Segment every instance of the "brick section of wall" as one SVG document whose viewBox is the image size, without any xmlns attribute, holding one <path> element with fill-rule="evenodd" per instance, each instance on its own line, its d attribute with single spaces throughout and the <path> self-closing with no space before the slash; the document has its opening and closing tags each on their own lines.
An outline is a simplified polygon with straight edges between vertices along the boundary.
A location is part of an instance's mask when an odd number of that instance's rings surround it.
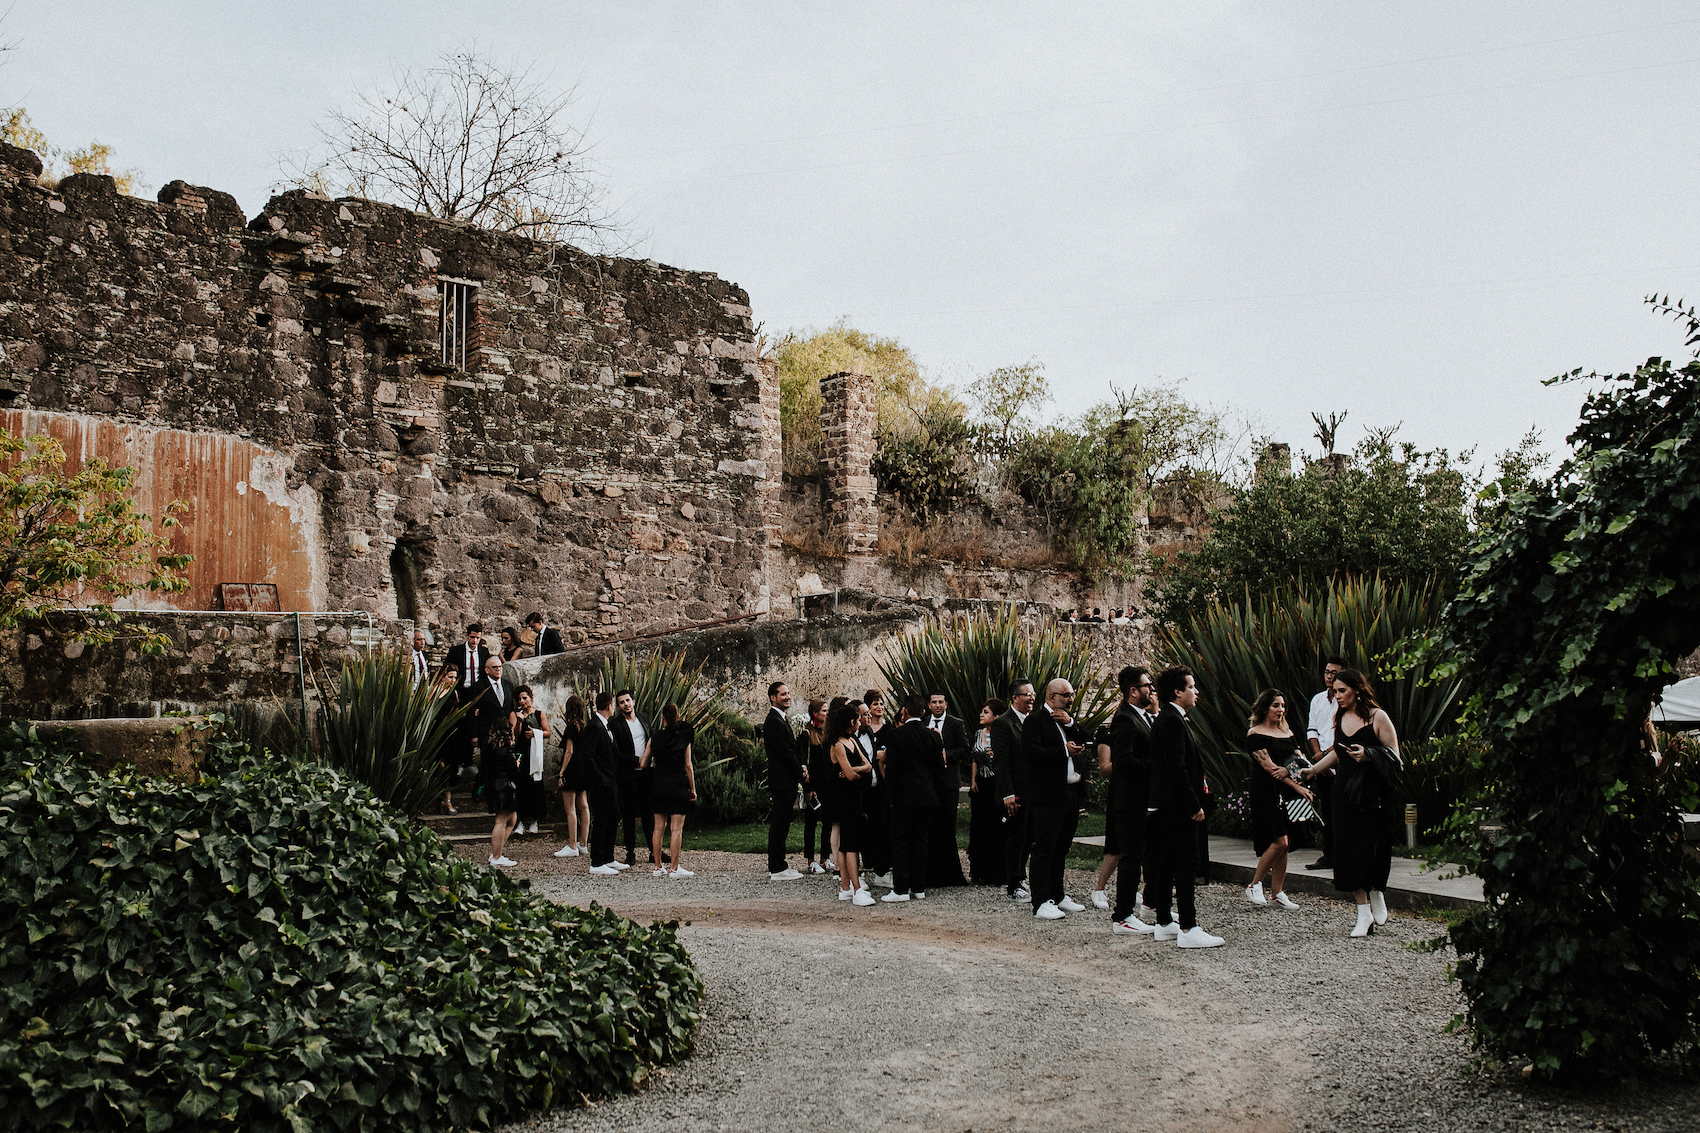
<svg viewBox="0 0 1700 1133">
<path fill-rule="evenodd" d="M 584 253 L 363 201 L 285 192 L 248 224 L 230 195 L 173 181 L 155 204 L 118 195 L 111 177 L 71 175 L 53 192 L 35 182 L 26 150 L 0 160 L 0 408 L 86 415 L 131 424 L 221 434 L 262 445 L 286 458 L 279 491 L 312 490 L 320 512 L 322 606 L 417 618 L 453 638 L 467 619 L 511 625 L 535 608 L 580 641 L 768 609 L 779 483 L 776 378 L 759 364 L 748 295 L 712 274 Z M 439 279 L 478 283 L 467 370 L 439 362 Z"/>
<path fill-rule="evenodd" d="M 879 542 L 879 514 L 876 501 L 876 483 L 870 467 L 874 451 L 875 408 L 873 379 L 865 375 L 840 371 L 821 380 L 821 423 L 824 436 L 823 461 L 827 483 L 826 501 L 828 537 L 841 542 L 848 555 L 872 554 L 877 551 Z"/>
</svg>

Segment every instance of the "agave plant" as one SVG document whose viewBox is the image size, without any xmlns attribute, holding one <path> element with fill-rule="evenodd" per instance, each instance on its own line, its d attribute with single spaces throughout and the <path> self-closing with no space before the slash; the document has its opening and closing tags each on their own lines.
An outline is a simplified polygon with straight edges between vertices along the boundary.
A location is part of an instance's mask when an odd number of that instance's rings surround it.
<svg viewBox="0 0 1700 1133">
<path fill-rule="evenodd" d="M 1422 741 L 1445 729 L 1459 686 L 1455 683 L 1424 683 L 1419 670 L 1397 662 L 1398 646 L 1409 636 L 1427 631 L 1438 619 L 1447 599 L 1434 583 L 1387 582 L 1377 575 L 1337 578 L 1318 583 L 1291 583 L 1260 596 L 1230 602 L 1212 601 L 1191 618 L 1156 629 L 1155 654 L 1159 667 L 1184 663 L 1193 670 L 1202 695 L 1192 718 L 1204 740 L 1207 768 L 1223 789 L 1240 789 L 1249 775 L 1249 761 L 1240 753 L 1252 703 L 1263 688 L 1276 688 L 1286 695 L 1290 725 L 1303 728 L 1309 699 L 1322 688 L 1323 659 L 1337 653 L 1366 674 L 1403 740 Z"/>
<path fill-rule="evenodd" d="M 684 652 L 665 655 L 658 649 L 634 655 L 622 649 L 600 665 L 594 690 L 613 693 L 630 688 L 638 713 L 651 720 L 657 720 L 664 705 L 670 702 L 678 706 L 681 719 L 696 731 L 741 729 L 745 724 L 731 704 L 726 686 L 705 686 L 702 675 L 703 662 L 693 669 L 685 669 Z"/>
<path fill-rule="evenodd" d="M 413 817 L 441 798 L 447 782 L 437 762 L 466 709 L 433 692 L 429 683 L 414 684 L 408 660 L 396 651 L 383 651 L 345 664 L 338 678 L 335 697 L 325 697 L 312 726 L 319 759 L 369 787 L 379 798 Z"/>
<path fill-rule="evenodd" d="M 897 695 L 945 693 L 953 712 L 972 724 L 981 705 L 992 697 L 1007 698 L 1010 683 L 1017 678 L 1030 679 L 1041 696 L 1046 682 L 1059 677 L 1068 680 L 1077 691 L 1073 709 L 1081 725 L 1091 728 L 1108 718 L 1116 703 L 1117 690 L 1112 680 L 1094 668 L 1086 640 L 1051 624 L 1024 623 L 1012 605 L 992 612 L 957 618 L 948 623 L 929 622 L 882 646 L 883 657 L 875 661 L 884 679 Z"/>
</svg>

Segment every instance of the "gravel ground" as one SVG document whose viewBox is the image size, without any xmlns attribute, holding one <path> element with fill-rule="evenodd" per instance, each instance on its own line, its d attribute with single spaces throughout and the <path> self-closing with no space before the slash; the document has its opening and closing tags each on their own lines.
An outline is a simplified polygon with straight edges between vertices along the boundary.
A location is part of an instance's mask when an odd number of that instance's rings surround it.
<svg viewBox="0 0 1700 1133">
<path fill-rule="evenodd" d="M 1691 1131 L 1700 1126 L 1700 1087 L 1683 1080 L 1612 1095 L 1527 1085 L 1516 1073 L 1470 1074 L 1464 1040 L 1440 1032 L 1460 1004 L 1444 973 L 1451 954 L 1413 953 L 1402 945 L 1438 934 L 1437 924 L 1398 915 L 1368 940 L 1349 940 L 1350 905 L 1302 896 L 1297 913 L 1246 904 L 1237 887 L 1213 885 L 1199 892 L 1200 922 L 1229 941 L 1223 948 L 1191 951 L 1109 933 L 1108 914 L 1094 910 L 1047 924 L 988 889 L 935 890 L 924 902 L 861 909 L 835 901 L 827 878 L 770 884 L 759 856 L 685 852 L 694 879 L 655 880 L 640 866 L 617 878 L 590 878 L 585 859 L 553 859 L 554 844 L 531 838 L 509 849 L 537 892 L 570 904 L 598 902 L 638 919 L 673 919 L 709 986 L 696 1054 L 636 1094 L 507 1126 L 507 1130 L 911 1130 L 1533 1130 L 1586 1128 Z M 1091 877 L 1070 873 L 1069 891 L 1083 899 Z"/>
</svg>

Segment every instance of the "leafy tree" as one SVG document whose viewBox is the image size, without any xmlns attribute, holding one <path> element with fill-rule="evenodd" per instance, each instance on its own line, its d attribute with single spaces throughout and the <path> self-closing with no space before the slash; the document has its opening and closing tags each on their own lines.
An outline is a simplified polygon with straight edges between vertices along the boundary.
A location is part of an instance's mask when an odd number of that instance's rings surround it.
<svg viewBox="0 0 1700 1133">
<path fill-rule="evenodd" d="M 892 494 L 925 525 L 976 496 L 976 472 L 971 457 L 977 442 L 977 432 L 947 399 L 933 398 L 913 412 L 913 427 L 906 430 L 887 429 L 877 433 L 872 469 L 882 492 Z"/>
<path fill-rule="evenodd" d="M 116 170 L 111 167 L 112 148 L 96 141 L 76 150 L 65 150 L 51 144 L 45 135 L 33 125 L 26 110 L 20 106 L 3 112 L 7 116 L 0 126 L 0 141 L 33 151 L 43 160 L 44 169 L 39 181 L 49 187 L 55 187 L 64 176 L 77 173 L 91 173 L 113 177 L 118 191 L 127 195 L 136 195 L 145 190 L 140 172 L 134 169 Z"/>
<path fill-rule="evenodd" d="M 1588 397 L 1570 441 L 1574 451 L 1544 483 L 1513 493 L 1473 546 L 1443 626 L 1427 643 L 1426 656 L 1443 679 L 1462 678 L 1487 742 L 1483 756 L 1505 829 L 1480 862 L 1486 903 L 1451 932 L 1473 1040 L 1492 1054 L 1528 1058 L 1544 1075 L 1581 1068 L 1608 1073 L 1632 1071 L 1650 1054 L 1693 1048 L 1700 988 L 1700 867 L 1680 848 L 1676 811 L 1700 809 L 1691 779 L 1660 778 L 1637 742 L 1654 696 L 1671 679 L 1676 661 L 1700 646 L 1700 358 L 1678 366 L 1656 356 Z M 1690 347 L 1700 342 L 1700 320 L 1692 309 L 1649 300 L 1686 323 Z"/>
<path fill-rule="evenodd" d="M 354 93 L 349 105 L 331 112 L 319 128 L 322 151 L 303 160 L 285 161 L 290 183 L 323 189 L 337 188 L 365 198 L 387 201 L 437 217 L 462 220 L 496 230 L 522 233 L 541 240 L 604 236 L 617 230 L 603 187 L 588 165 L 589 145 L 582 129 L 564 120 L 575 93 L 554 91 L 528 70 L 505 67 L 473 50 L 445 53 L 434 66 L 422 71 L 396 70 L 389 90 Z"/>
<path fill-rule="evenodd" d="M 94 645 L 109 644 L 118 637 L 119 620 L 112 603 L 139 593 L 180 593 L 190 586 L 182 572 L 193 556 L 172 553 L 170 537 L 157 531 L 150 516 L 137 512 L 128 494 L 136 472 L 128 467 L 110 468 L 100 457 L 87 459 L 75 472 L 67 471 L 64 448 L 50 435 L 22 438 L 0 429 L 0 628 L 69 607 L 80 619 L 74 638 Z M 139 642 L 144 652 L 161 653 L 170 642 L 162 633 L 143 633 Z M 165 531 L 175 527 L 185 505 L 175 500 L 156 525 Z"/>
<path fill-rule="evenodd" d="M 1026 425 L 1027 417 L 1052 399 L 1042 362 L 1035 358 L 1020 365 L 1000 367 L 973 381 L 966 391 L 986 428 L 985 443 L 999 452 L 1007 452 L 1016 437 L 1033 432 Z"/>
</svg>

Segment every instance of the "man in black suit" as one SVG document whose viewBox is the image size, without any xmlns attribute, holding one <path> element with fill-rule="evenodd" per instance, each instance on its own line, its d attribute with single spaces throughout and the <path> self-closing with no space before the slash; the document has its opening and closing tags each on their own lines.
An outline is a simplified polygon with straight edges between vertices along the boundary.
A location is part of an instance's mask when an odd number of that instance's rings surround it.
<svg viewBox="0 0 1700 1133">
<path fill-rule="evenodd" d="M 485 663 L 485 679 L 479 683 L 472 713 L 476 735 L 481 745 L 505 745 L 511 749 L 514 723 L 518 709 L 516 687 L 503 676 L 503 660 L 498 656 L 490 656 Z"/>
<path fill-rule="evenodd" d="M 483 627 L 475 621 L 466 627 L 464 643 L 455 645 L 448 650 L 443 669 L 454 668 L 458 675 L 454 690 L 455 708 L 474 702 L 480 694 L 485 664 L 492 654 L 480 644 Z M 471 774 L 474 762 L 473 754 L 477 733 L 473 712 L 469 711 L 461 717 L 453 738 L 454 765 L 458 775 Z"/>
<path fill-rule="evenodd" d="M 1128 666 L 1118 676 L 1123 699 L 1110 725 L 1111 768 L 1107 810 L 1106 862 L 1116 868 L 1116 899 L 1112 917 L 1113 934 L 1149 934 L 1153 928 L 1137 917 L 1137 898 L 1145 840 L 1145 822 L 1150 793 L 1150 740 L 1155 683 L 1144 666 Z M 1113 838 L 1115 854 L 1109 853 Z"/>
<path fill-rule="evenodd" d="M 617 756 L 617 780 L 627 865 L 635 864 L 635 834 L 641 827 L 645 846 L 650 848 L 653 865 L 653 822 L 649 789 L 651 771 L 639 768 L 639 761 L 650 734 L 647 722 L 636 713 L 633 690 L 621 689 L 615 695 L 615 712 L 609 724 Z"/>
<path fill-rule="evenodd" d="M 1204 948 L 1222 945 L 1223 939 L 1207 933 L 1197 924 L 1194 892 L 1198 830 L 1205 819 L 1203 762 L 1185 715 L 1198 701 L 1198 690 L 1192 672 L 1183 665 L 1164 670 L 1156 680 L 1156 694 L 1164 704 L 1150 730 L 1151 766 L 1147 821 L 1148 870 L 1145 900 L 1156 912 L 1158 921 L 1153 937 L 1160 941 L 1174 940 L 1182 948 Z"/>
<path fill-rule="evenodd" d="M 574 752 L 574 762 L 588 754 L 588 800 L 591 814 L 590 873 L 602 876 L 616 875 L 628 867 L 614 861 L 614 849 L 620 813 L 618 786 L 618 757 L 612 737 L 610 719 L 614 711 L 614 694 L 604 689 L 595 696 L 595 709 L 581 738 L 587 749 L 585 753 Z"/>
<path fill-rule="evenodd" d="M 807 779 L 806 770 L 797 758 L 795 738 L 785 711 L 792 702 L 791 692 L 785 682 L 774 682 L 768 688 L 770 708 L 762 726 L 762 739 L 767 754 L 769 787 L 771 794 L 768 843 L 768 868 L 771 881 L 799 880 L 803 875 L 787 865 L 786 845 L 793 814 L 797 787 Z"/>
<path fill-rule="evenodd" d="M 1032 683 L 1024 678 L 1015 678 L 1009 689 L 1010 708 L 989 726 L 989 738 L 994 758 L 999 769 L 999 783 L 1005 811 L 1005 879 L 1007 896 L 1014 901 L 1028 902 L 1030 894 L 1026 884 L 1028 858 L 1032 842 L 1029 815 L 1022 801 L 1025 782 L 1025 763 L 1022 757 L 1022 733 L 1025 720 L 1035 707 L 1036 697 Z"/>
<path fill-rule="evenodd" d="M 527 619 L 527 624 L 533 632 L 534 636 L 532 645 L 533 655 L 540 657 L 564 652 L 564 647 L 559 632 L 546 624 L 544 617 L 540 612 L 532 612 Z"/>
<path fill-rule="evenodd" d="M 1023 725 L 1024 796 L 1022 801 L 1029 812 L 1032 842 L 1030 900 L 1037 919 L 1059 920 L 1069 912 L 1083 911 L 1085 906 L 1069 898 L 1064 890 L 1063 869 L 1078 821 L 1079 805 L 1072 787 L 1081 780 L 1072 760 L 1084 747 L 1083 739 L 1069 712 L 1075 693 L 1069 681 L 1058 677 L 1046 684 L 1045 709 L 1029 714 Z"/>
<path fill-rule="evenodd" d="M 902 902 L 925 897 L 929 831 L 938 807 L 939 768 L 945 764 L 946 754 L 942 737 L 924 724 L 928 701 L 922 693 L 911 693 L 903 704 L 904 720 L 887 742 L 884 768 L 892 815 L 891 828 L 893 889 L 880 899 L 885 902 Z"/>
<path fill-rule="evenodd" d="M 970 762 L 971 746 L 963 720 L 949 714 L 949 702 L 945 693 L 933 692 L 929 695 L 925 725 L 940 736 L 946 752 L 946 764 L 935 772 L 935 789 L 939 796 L 939 805 L 929 837 L 930 866 L 927 872 L 929 881 L 935 888 L 966 883 L 961 874 L 957 827 L 962 771 Z"/>
</svg>

